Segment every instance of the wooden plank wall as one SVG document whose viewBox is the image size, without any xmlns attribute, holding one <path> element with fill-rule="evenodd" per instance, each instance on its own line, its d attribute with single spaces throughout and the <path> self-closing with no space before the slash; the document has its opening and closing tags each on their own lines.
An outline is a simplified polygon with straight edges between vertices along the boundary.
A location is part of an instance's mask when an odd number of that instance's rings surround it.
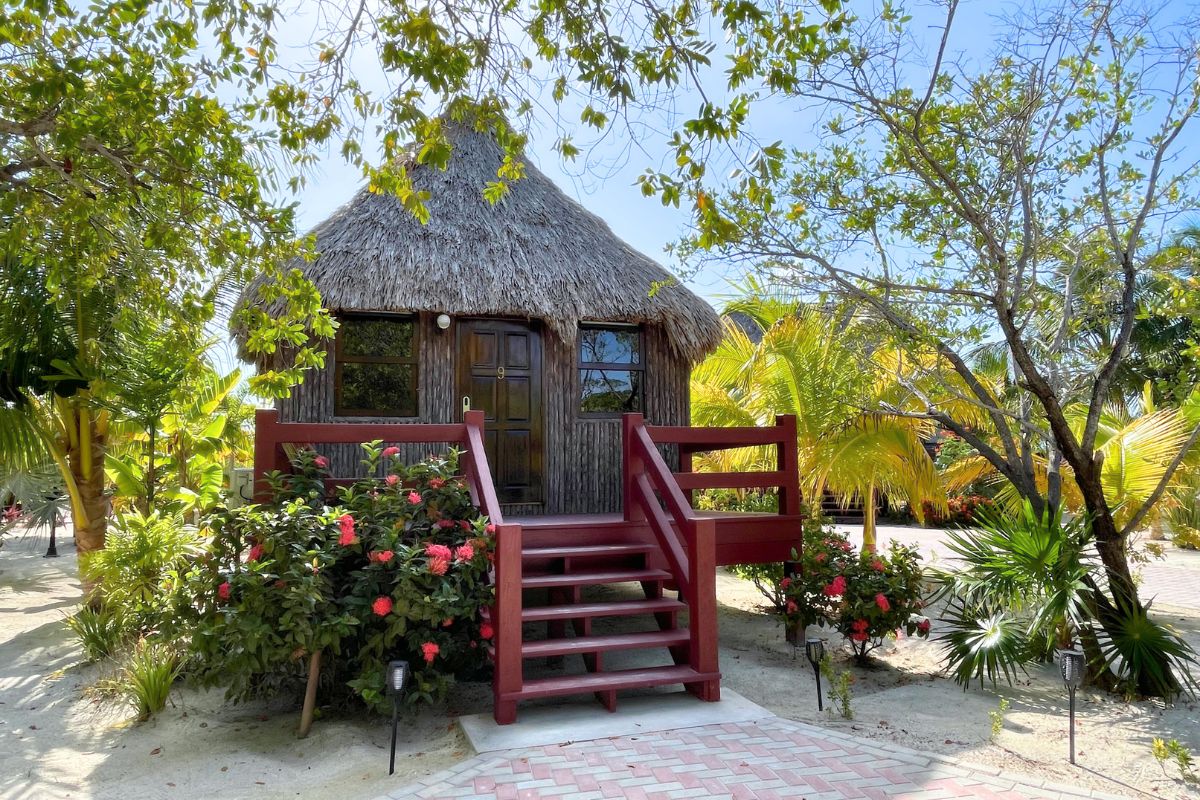
<svg viewBox="0 0 1200 800">
<path fill-rule="evenodd" d="M 578 415 L 579 380 L 574 343 L 567 343 L 543 327 L 544 447 L 544 506 L 525 505 L 505 507 L 506 514 L 556 514 L 613 512 L 621 510 L 621 422 L 619 418 L 583 418 Z M 420 314 L 420 416 L 412 419 L 348 417 L 336 417 L 333 412 L 334 356 L 331 344 L 324 369 L 314 372 L 287 399 L 276 401 L 282 422 L 401 422 L 450 423 L 461 418 L 455 382 L 454 324 L 446 331 L 437 330 L 433 314 Z M 681 425 L 689 422 L 688 388 L 689 364 L 671 351 L 664 332 L 654 326 L 644 327 L 645 382 L 644 391 L 646 420 L 652 424 Z M 341 478 L 362 476 L 361 449 L 356 445 L 332 445 L 319 448 L 330 459 L 333 473 Z M 402 448 L 406 460 L 417 460 L 444 448 L 405 444 Z M 678 462 L 674 450 L 663 452 L 673 469 Z"/>
</svg>

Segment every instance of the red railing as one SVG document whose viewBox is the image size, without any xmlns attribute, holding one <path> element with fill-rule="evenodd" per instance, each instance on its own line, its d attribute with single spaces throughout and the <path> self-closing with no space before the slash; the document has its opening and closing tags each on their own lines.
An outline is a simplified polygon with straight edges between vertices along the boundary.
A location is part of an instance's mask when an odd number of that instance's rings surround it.
<svg viewBox="0 0 1200 800">
<path fill-rule="evenodd" d="M 494 688 L 499 709 L 501 693 L 520 692 L 522 684 L 521 655 L 521 537 L 521 525 L 505 523 L 493 482 L 483 443 L 484 412 L 479 410 L 465 412 L 463 423 L 451 424 L 299 423 L 279 423 L 277 411 L 259 409 L 255 418 L 255 500 L 261 502 L 269 497 L 269 488 L 262 476 L 273 470 L 284 471 L 289 467 L 283 444 L 357 444 L 378 439 L 390 444 L 426 443 L 455 445 L 464 449 L 459 463 L 472 501 L 495 527 L 496 545 L 492 578 L 495 589 L 495 601 L 491 610 L 496 664 Z"/>
</svg>

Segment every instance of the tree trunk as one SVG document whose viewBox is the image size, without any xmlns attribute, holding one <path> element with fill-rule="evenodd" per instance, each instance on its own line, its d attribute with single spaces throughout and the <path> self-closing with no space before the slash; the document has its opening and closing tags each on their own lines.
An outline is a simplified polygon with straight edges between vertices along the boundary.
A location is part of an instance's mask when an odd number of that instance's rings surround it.
<svg viewBox="0 0 1200 800">
<path fill-rule="evenodd" d="M 863 552 L 875 553 L 877 546 L 876 523 L 876 508 L 874 484 L 871 484 L 864 496 Z"/>
<path fill-rule="evenodd" d="M 74 533 L 79 556 L 104 548 L 109 504 L 109 499 L 105 491 L 104 463 L 107 438 L 105 434 L 96 431 L 95 426 L 90 426 L 86 432 L 87 446 L 78 443 L 68 451 L 68 459 L 73 479 L 78 490 L 85 519 L 74 519 Z M 91 594 L 95 586 L 85 579 L 83 585 L 85 597 Z"/>
</svg>

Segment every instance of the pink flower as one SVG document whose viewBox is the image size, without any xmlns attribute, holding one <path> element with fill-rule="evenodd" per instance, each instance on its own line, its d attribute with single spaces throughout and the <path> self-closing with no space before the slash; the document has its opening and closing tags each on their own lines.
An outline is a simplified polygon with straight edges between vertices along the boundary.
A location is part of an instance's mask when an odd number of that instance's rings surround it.
<svg viewBox="0 0 1200 800">
<path fill-rule="evenodd" d="M 398 455 L 400 452 L 400 448 L 394 446 L 390 446 L 386 448 L 381 452 L 381 458 L 389 458 Z"/>
<path fill-rule="evenodd" d="M 338 541 L 339 545 L 344 546 L 350 546 L 356 544 L 358 539 L 355 533 L 355 523 L 353 517 L 348 514 L 343 514 L 339 519 L 340 535 Z"/>
<path fill-rule="evenodd" d="M 496 527 L 493 523 L 488 523 L 485 527 L 486 533 L 490 534 L 494 534 L 496 531 Z"/>
<path fill-rule="evenodd" d="M 844 577 L 838 574 L 830 584 L 826 585 L 823 589 L 824 594 L 831 597 L 844 595 L 846 590 L 846 581 Z"/>
<path fill-rule="evenodd" d="M 376 599 L 372 606 L 372 610 L 377 616 L 384 617 L 388 616 L 393 610 L 393 602 L 390 597 L 382 596 Z"/>
<path fill-rule="evenodd" d="M 881 611 L 886 612 L 890 611 L 891 607 L 887 598 L 883 593 L 878 593 L 875 598 L 875 602 Z"/>
<path fill-rule="evenodd" d="M 449 568 L 450 563 L 448 560 L 440 558 L 434 558 L 429 561 L 429 569 L 431 573 L 440 576 L 446 574 Z"/>
<path fill-rule="evenodd" d="M 324 469 L 328 467 L 329 463 L 328 459 L 323 456 L 317 456 L 314 460 L 314 465 L 319 468 Z"/>
<path fill-rule="evenodd" d="M 452 557 L 452 553 L 449 547 L 440 544 L 428 543 L 425 547 L 425 555 L 431 559 L 437 559 L 449 561 Z"/>
<path fill-rule="evenodd" d="M 442 489 L 445 485 L 445 480 L 441 478 L 432 478 L 429 482 L 430 488 L 437 489 Z"/>
<path fill-rule="evenodd" d="M 455 560 L 461 562 L 470 562 L 475 556 L 474 548 L 469 544 L 465 544 L 455 549 L 454 554 Z"/>
<path fill-rule="evenodd" d="M 494 636 L 494 628 L 488 623 L 483 623 L 480 628 L 479 634 L 482 639 L 489 640 Z"/>
<path fill-rule="evenodd" d="M 917 628 L 918 632 L 923 635 L 927 635 L 930 631 L 931 627 L 931 621 L 927 618 L 922 620 L 918 623 Z"/>
<path fill-rule="evenodd" d="M 455 523 L 453 520 L 445 519 L 441 519 L 436 522 L 438 529 L 447 529 L 455 527 Z"/>
<path fill-rule="evenodd" d="M 827 554 L 823 552 L 818 552 L 814 557 L 815 562 L 819 564 L 824 563 L 827 559 Z"/>
<path fill-rule="evenodd" d="M 798 611 L 798 607 L 797 603 L 793 600 L 789 600 L 787 604 L 787 613 L 790 614 L 796 613 Z"/>
<path fill-rule="evenodd" d="M 853 548 L 850 542 L 846 541 L 840 542 L 840 547 L 843 551 L 848 552 Z"/>
<path fill-rule="evenodd" d="M 368 559 L 370 562 L 381 563 L 387 563 L 393 558 L 394 554 L 392 550 L 386 550 L 382 551 L 373 551 L 368 554 Z"/>
<path fill-rule="evenodd" d="M 780 588 L 784 590 L 788 589 L 792 583 L 792 578 L 789 576 L 785 576 L 780 583 Z"/>
<path fill-rule="evenodd" d="M 876 559 L 872 562 L 871 566 L 874 571 L 881 572 L 885 571 L 885 566 L 881 560 Z"/>
<path fill-rule="evenodd" d="M 231 593 L 231 584 L 227 581 L 219 585 L 218 590 L 218 597 L 223 601 L 229 600 Z"/>
<path fill-rule="evenodd" d="M 249 550 L 247 558 L 249 562 L 256 562 L 260 560 L 264 553 L 264 548 L 262 544 L 256 544 Z"/>
<path fill-rule="evenodd" d="M 394 487 L 399 481 L 399 477 L 394 474 L 388 474 L 385 479 L 386 484 L 390 487 Z"/>
<path fill-rule="evenodd" d="M 426 662 L 431 664 L 440 652 L 440 647 L 435 643 L 427 642 L 421 645 L 422 654 Z"/>
<path fill-rule="evenodd" d="M 415 505 L 421 503 L 421 496 L 418 492 L 414 491 L 410 491 L 408 495 L 408 499 L 411 504 Z"/>
</svg>

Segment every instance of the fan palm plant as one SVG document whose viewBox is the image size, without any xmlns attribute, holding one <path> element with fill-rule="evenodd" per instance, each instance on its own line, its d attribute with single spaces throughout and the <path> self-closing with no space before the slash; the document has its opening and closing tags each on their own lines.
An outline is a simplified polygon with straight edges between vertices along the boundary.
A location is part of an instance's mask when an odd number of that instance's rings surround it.
<svg viewBox="0 0 1200 800">
<path fill-rule="evenodd" d="M 693 372 L 691 386 L 693 423 L 711 426 L 770 425 L 777 414 L 793 414 L 797 417 L 799 471 L 804 495 L 819 499 L 828 488 L 846 504 L 861 498 L 865 509 L 864 542 L 867 548 L 875 544 L 875 498 L 879 492 L 907 500 L 916 515 L 921 516 L 923 500 L 944 506 L 944 497 L 933 462 L 921 442 L 930 431 L 928 423 L 884 408 L 883 401 L 895 393 L 884 351 L 866 357 L 870 344 L 852 322 L 839 327 L 829 315 L 780 298 L 753 293 L 727 305 L 723 343 Z M 761 448 L 719 451 L 695 461 L 700 468 L 719 471 L 774 469 L 773 453 Z"/>
</svg>

